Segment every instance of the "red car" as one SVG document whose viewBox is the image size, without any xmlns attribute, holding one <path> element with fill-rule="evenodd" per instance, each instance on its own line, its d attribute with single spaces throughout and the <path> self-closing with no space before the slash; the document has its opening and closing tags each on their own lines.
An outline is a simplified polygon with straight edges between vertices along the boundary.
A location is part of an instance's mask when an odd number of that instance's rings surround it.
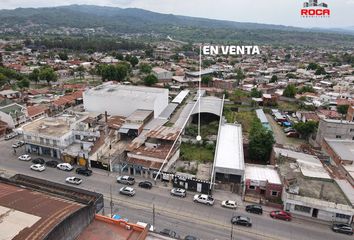
<svg viewBox="0 0 354 240">
<path fill-rule="evenodd" d="M 287 220 L 285 221 L 290 221 L 292 218 L 291 214 L 285 211 L 274 211 L 270 212 L 270 217 L 278 219 Z"/>
</svg>

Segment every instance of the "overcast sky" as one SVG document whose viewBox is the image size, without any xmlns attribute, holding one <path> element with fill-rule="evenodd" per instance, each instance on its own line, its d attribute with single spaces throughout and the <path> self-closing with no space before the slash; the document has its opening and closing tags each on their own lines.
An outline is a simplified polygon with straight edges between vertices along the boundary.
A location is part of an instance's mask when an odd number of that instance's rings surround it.
<svg viewBox="0 0 354 240">
<path fill-rule="evenodd" d="M 343 27 L 354 26 L 354 0 L 324 0 L 329 6 L 331 13 L 330 18 L 319 18 L 309 19 L 300 17 L 299 12 L 305 0 L 0 0 L 0 8 L 7 9 L 11 9 L 21 7 L 45 7 L 76 4 L 87 4 L 94 5 L 113 6 L 125 8 L 132 7 L 141 8 L 162 13 L 169 13 L 188 16 L 202 17 L 215 19 L 228 20 L 243 22 L 250 22 L 276 24 L 304 27 Z"/>
</svg>

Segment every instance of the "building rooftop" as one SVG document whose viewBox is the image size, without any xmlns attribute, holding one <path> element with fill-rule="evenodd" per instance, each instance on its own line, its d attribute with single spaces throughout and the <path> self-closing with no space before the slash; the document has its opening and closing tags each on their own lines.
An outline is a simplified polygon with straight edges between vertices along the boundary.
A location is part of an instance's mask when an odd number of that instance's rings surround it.
<svg viewBox="0 0 354 240">
<path fill-rule="evenodd" d="M 151 110 L 138 109 L 135 111 L 125 119 L 127 123 L 143 123 L 147 118 L 148 120 L 149 116 L 153 114 L 153 111 Z"/>
<path fill-rule="evenodd" d="M 277 163 L 281 177 L 288 192 L 293 193 L 300 196 L 325 201 L 339 204 L 348 205 L 349 203 L 347 199 L 344 195 L 341 190 L 335 182 L 331 180 L 327 179 L 323 179 L 307 177 L 303 174 L 301 169 L 298 163 L 295 159 L 288 157 L 282 156 L 284 157 L 278 157 Z M 294 193 L 292 189 L 297 189 Z"/>
<path fill-rule="evenodd" d="M 38 120 L 28 124 L 28 125 L 23 126 L 23 129 L 24 133 L 40 134 L 42 135 L 54 137 L 60 137 L 66 134 L 70 131 L 70 123 L 64 118 L 44 118 L 39 120 Z"/>
<path fill-rule="evenodd" d="M 147 234 L 148 230 L 141 227 L 135 224 L 127 223 L 122 220 L 117 220 L 99 215 L 96 215 L 92 223 L 86 227 L 78 237 L 77 240 L 96 240 L 100 239 L 109 240 L 134 240 L 145 239 L 144 235 Z"/>
<path fill-rule="evenodd" d="M 152 70 L 153 72 L 157 73 L 161 73 L 170 72 L 168 70 L 158 67 L 154 67 Z"/>
<path fill-rule="evenodd" d="M 176 140 L 180 132 L 180 130 L 179 128 L 160 126 L 162 127 L 159 127 L 149 131 L 146 135 L 146 137 L 150 138 L 166 140 L 172 141 Z"/>
<path fill-rule="evenodd" d="M 0 112 L 1 111 L 12 116 L 14 118 L 25 115 L 25 107 L 16 103 L 13 103 L 11 104 L 0 108 Z"/>
<path fill-rule="evenodd" d="M 343 160 L 353 161 L 354 163 L 354 141 L 350 140 L 345 140 L 329 139 L 325 138 L 325 140 L 328 144 L 339 157 Z"/>
<path fill-rule="evenodd" d="M 189 93 L 191 91 L 187 90 L 184 90 L 182 91 L 170 102 L 175 103 L 181 104 L 182 102 Z"/>
<path fill-rule="evenodd" d="M 168 89 L 161 88 L 157 88 L 138 86 L 126 85 L 114 84 L 110 82 L 103 84 L 89 90 L 85 91 L 85 95 L 102 95 L 100 96 L 116 95 L 124 97 L 125 96 L 130 96 L 128 97 L 135 96 L 141 98 L 150 99 L 154 99 L 156 94 L 159 94 L 168 92 Z"/>
<path fill-rule="evenodd" d="M 215 168 L 227 169 L 238 170 L 244 170 L 244 158 L 243 147 L 242 132 L 242 128 L 240 124 L 225 124 L 220 127 L 220 131 L 218 136 L 217 147 L 217 152 L 215 162 Z"/>
<path fill-rule="evenodd" d="M 257 109 L 256 112 L 257 116 L 261 122 L 262 123 L 268 123 L 268 119 L 267 119 L 265 114 L 264 113 L 263 109 Z"/>
<path fill-rule="evenodd" d="M 1 218 L 0 225 L 0 239 L 12 239 L 16 240 L 25 239 L 43 239 L 60 223 L 72 214 L 85 206 L 84 205 L 55 197 L 42 193 L 33 191 L 8 184 L 0 183 L 0 214 Z"/>
<path fill-rule="evenodd" d="M 277 184 L 282 184 L 278 173 L 274 166 L 257 165 L 253 164 L 246 164 L 245 171 L 245 178 L 248 179 L 259 181 L 266 181 L 270 183 Z"/>
</svg>

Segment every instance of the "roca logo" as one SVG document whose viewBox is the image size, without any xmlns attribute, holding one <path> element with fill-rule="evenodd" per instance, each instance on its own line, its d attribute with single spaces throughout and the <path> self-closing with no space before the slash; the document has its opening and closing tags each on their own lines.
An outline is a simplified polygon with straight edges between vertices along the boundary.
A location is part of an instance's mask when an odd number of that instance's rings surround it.
<svg viewBox="0 0 354 240">
<path fill-rule="evenodd" d="M 309 0 L 308 2 L 304 2 L 303 4 L 303 8 L 301 9 L 300 13 L 302 17 L 330 17 L 331 12 L 329 8 L 328 9 L 328 4 L 323 2 L 322 3 L 318 3 L 318 0 Z"/>
</svg>

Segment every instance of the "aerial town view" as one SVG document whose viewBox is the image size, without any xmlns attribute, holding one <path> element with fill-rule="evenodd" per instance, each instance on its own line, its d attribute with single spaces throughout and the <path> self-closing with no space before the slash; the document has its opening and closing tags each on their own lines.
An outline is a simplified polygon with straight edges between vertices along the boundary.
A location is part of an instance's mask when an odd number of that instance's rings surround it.
<svg viewBox="0 0 354 240">
<path fill-rule="evenodd" d="M 0 0 L 0 240 L 310 240 L 353 240 L 354 207 L 354 0 L 321 1 L 261 0 L 188 0 L 66 0 L 62 1 Z"/>
</svg>

